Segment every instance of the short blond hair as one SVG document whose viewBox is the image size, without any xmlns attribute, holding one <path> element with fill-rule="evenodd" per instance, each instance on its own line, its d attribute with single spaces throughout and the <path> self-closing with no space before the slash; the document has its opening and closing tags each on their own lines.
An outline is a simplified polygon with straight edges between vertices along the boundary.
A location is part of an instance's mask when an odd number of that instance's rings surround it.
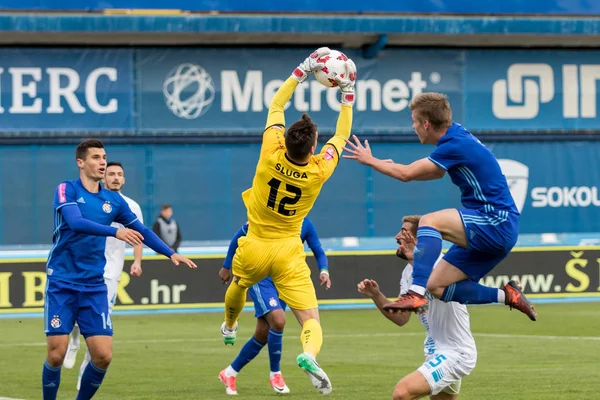
<svg viewBox="0 0 600 400">
<path fill-rule="evenodd" d="M 435 130 L 439 130 L 449 128 L 452 124 L 452 112 L 448 98 L 446 95 L 440 93 L 430 92 L 425 93 L 421 93 L 414 97 L 409 106 L 410 110 L 415 112 L 417 119 L 422 122 L 428 121 Z"/>
<path fill-rule="evenodd" d="M 405 223 L 409 223 L 413 225 L 412 226 L 411 233 L 415 236 L 417 235 L 417 231 L 419 224 L 421 216 L 422 215 L 407 215 L 409 216 L 404 216 L 402 220 L 404 224 Z"/>
</svg>

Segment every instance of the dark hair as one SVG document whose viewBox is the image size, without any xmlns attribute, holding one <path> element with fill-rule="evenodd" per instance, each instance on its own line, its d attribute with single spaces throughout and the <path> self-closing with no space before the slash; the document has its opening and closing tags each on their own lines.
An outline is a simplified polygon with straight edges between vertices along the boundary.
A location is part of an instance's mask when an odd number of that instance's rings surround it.
<svg viewBox="0 0 600 400">
<path fill-rule="evenodd" d="M 317 126 L 307 114 L 303 114 L 301 119 L 292 124 L 287 131 L 285 138 L 285 144 L 288 156 L 293 159 L 304 159 L 310 152 L 311 148 L 315 143 L 317 132 Z"/>
<path fill-rule="evenodd" d="M 171 208 L 173 207 L 169 204 L 165 204 L 161 206 L 161 211 L 163 211 Z"/>
<path fill-rule="evenodd" d="M 108 162 L 106 168 L 107 169 L 112 166 L 116 166 L 120 167 L 124 172 L 124 169 L 121 163 L 119 162 Z"/>
<path fill-rule="evenodd" d="M 103 149 L 104 147 L 103 143 L 100 140 L 96 139 L 89 139 L 82 142 L 77 146 L 76 151 L 76 159 L 80 159 L 85 160 L 87 156 L 88 150 L 88 149 L 92 148 L 96 148 Z"/>
</svg>

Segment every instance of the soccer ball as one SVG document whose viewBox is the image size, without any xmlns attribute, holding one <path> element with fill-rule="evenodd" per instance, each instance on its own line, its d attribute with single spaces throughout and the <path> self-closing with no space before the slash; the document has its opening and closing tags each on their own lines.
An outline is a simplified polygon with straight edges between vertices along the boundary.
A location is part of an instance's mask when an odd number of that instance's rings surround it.
<svg viewBox="0 0 600 400">
<path fill-rule="evenodd" d="M 338 74 L 341 78 L 345 78 L 346 70 L 345 61 L 349 60 L 345 54 L 337 50 L 332 50 L 329 54 L 321 57 L 316 61 L 320 62 L 324 62 L 325 66 L 320 70 L 316 71 L 314 75 L 317 81 L 327 87 L 336 87 L 338 86 L 334 78 Z"/>
</svg>

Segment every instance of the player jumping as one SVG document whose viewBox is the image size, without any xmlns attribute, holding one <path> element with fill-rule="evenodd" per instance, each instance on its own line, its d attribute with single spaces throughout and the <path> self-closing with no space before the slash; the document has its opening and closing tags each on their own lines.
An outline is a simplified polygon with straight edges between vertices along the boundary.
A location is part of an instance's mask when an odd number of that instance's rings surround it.
<svg viewBox="0 0 600 400">
<path fill-rule="evenodd" d="M 225 385 L 227 395 L 237 395 L 236 384 L 237 375 L 243 367 L 255 358 L 266 344 L 268 345 L 270 364 L 270 384 L 276 393 L 285 394 L 290 392 L 283 378 L 280 368 L 283 340 L 283 331 L 285 324 L 285 314 L 286 304 L 280 299 L 276 288 L 271 278 L 267 277 L 250 288 L 249 292 L 254 305 L 257 322 L 254 336 L 244 345 L 239 354 L 232 364 L 220 372 L 219 378 Z M 330 288 L 331 284 L 329 276 L 327 258 L 323 250 L 318 236 L 313 224 L 309 219 L 305 218 L 302 225 L 301 238 L 302 242 L 306 242 L 314 254 L 320 273 L 321 286 L 325 285 L 326 290 Z M 230 243 L 226 258 L 219 274 L 225 285 L 230 279 L 230 273 L 232 261 L 238 246 L 238 239 L 247 235 L 249 224 L 247 223 L 235 234 Z"/>
<path fill-rule="evenodd" d="M 425 215 L 420 219 L 412 284 L 409 291 L 395 302 L 386 305 L 385 309 L 405 311 L 423 311 L 427 306 L 426 289 L 435 297 L 447 302 L 454 301 L 465 304 L 503 303 L 524 313 L 534 322 L 537 315 L 534 308 L 526 298 L 517 282 L 511 280 L 501 289 L 491 288 L 480 285 L 477 281 L 487 274 L 507 256 L 517 241 L 519 214 L 509 190 L 507 182 L 494 155 L 475 137 L 458 123 L 452 123 L 452 112 L 447 97 L 438 93 L 421 93 L 414 98 L 409 106 L 412 111 L 413 128 L 422 144 L 433 144 L 438 146 L 429 157 L 404 165 L 378 159 L 373 156 L 367 141 L 362 145 L 355 135 L 353 143 L 348 139 L 345 158 L 351 158 L 384 174 L 405 182 L 440 179 L 448 172 L 453 183 L 459 187 L 463 209 L 446 209 Z M 433 272 L 432 270 L 442 248 L 442 239 L 450 241 L 453 245 Z"/>
<path fill-rule="evenodd" d="M 60 382 L 60 372 L 69 342 L 69 334 L 77 323 L 89 349 L 91 360 L 83 372 L 77 400 L 91 399 L 101 385 L 112 358 L 112 326 L 107 295 L 107 288 L 103 276 L 106 263 L 105 251 L 106 237 L 113 236 L 134 246 L 144 243 L 154 250 L 170 258 L 175 265 L 183 263 L 192 268 L 197 268 L 192 261 L 174 252 L 151 231 L 143 225 L 131 211 L 127 203 L 119 193 L 104 189 L 99 182 L 105 177 L 106 155 L 102 141 L 91 139 L 80 143 L 76 150 L 76 159 L 80 172 L 80 179 L 62 182 L 57 188 L 54 200 L 54 223 L 53 246 L 50 251 L 47 263 L 47 284 L 44 299 L 44 322 L 47 339 L 47 358 L 43 366 L 42 378 L 43 400 L 56 400 Z M 108 225 L 115 221 L 131 228 L 116 228 Z"/>
<path fill-rule="evenodd" d="M 242 194 L 247 211 L 250 228 L 248 235 L 238 240 L 238 247 L 232 263 L 233 281 L 229 286 L 225 298 L 225 321 L 221 328 L 225 344 L 235 341 L 238 317 L 244 306 L 248 288 L 268 276 L 272 277 L 281 299 L 292 309 L 302 327 L 301 340 L 304 351 L 296 359 L 299 366 L 306 372 L 315 388 L 322 394 L 329 394 L 332 389 L 330 379 L 315 360 L 322 346 L 322 330 L 319 320 L 318 305 L 315 291 L 305 259 L 304 247 L 300 238 L 302 223 L 316 200 L 323 185 L 335 170 L 344 144 L 350 133 L 352 122 L 352 106 L 354 102 L 354 85 L 356 77 L 356 67 L 351 60 L 345 61 L 346 73 L 335 78 L 342 92 L 340 112 L 337 123 L 335 136 L 324 145 L 320 153 L 315 155 L 318 134 L 316 126 L 306 114 L 285 131 L 284 107 L 291 97 L 296 87 L 312 73 L 324 66 L 319 59 L 331 51 L 327 48 L 320 48 L 299 65 L 279 89 L 272 99 L 252 188 Z"/>
</svg>

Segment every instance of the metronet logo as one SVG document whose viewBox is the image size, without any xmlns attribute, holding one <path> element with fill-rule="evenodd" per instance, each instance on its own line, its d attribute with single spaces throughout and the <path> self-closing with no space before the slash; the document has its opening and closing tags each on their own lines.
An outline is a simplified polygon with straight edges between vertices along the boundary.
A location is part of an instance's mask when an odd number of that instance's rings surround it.
<svg viewBox="0 0 600 400">
<path fill-rule="evenodd" d="M 511 194 L 520 213 L 524 206 L 527 195 L 529 173 L 529 169 L 526 165 L 511 159 L 498 159 L 501 169 L 507 180 Z"/>
<path fill-rule="evenodd" d="M 540 104 L 548 103 L 555 100 L 555 73 L 562 73 L 562 94 L 563 118 L 596 118 L 597 114 L 596 99 L 596 83 L 600 78 L 600 65 L 577 65 L 569 64 L 563 65 L 560 72 L 554 70 L 550 65 L 542 63 L 524 64 L 512 64 L 507 71 L 507 78 L 496 80 L 492 87 L 492 109 L 495 117 L 501 119 L 532 119 L 538 116 L 540 109 Z"/>
<path fill-rule="evenodd" d="M 259 70 L 238 71 L 234 70 L 220 70 L 220 88 L 217 88 L 210 74 L 202 66 L 186 63 L 174 68 L 167 76 L 163 85 L 163 92 L 167 106 L 177 117 L 188 119 L 193 119 L 204 115 L 209 109 L 214 100 L 215 92 L 221 95 L 221 112 L 262 112 L 267 109 L 273 96 L 284 81 L 283 79 L 265 80 L 263 71 Z M 407 108 L 410 101 L 430 85 L 441 83 L 442 77 L 438 72 L 433 72 L 424 80 L 421 72 L 411 72 L 408 80 L 392 79 L 382 82 L 374 79 L 358 80 L 356 86 L 357 101 L 354 107 L 357 111 L 385 111 L 398 112 Z M 339 90 L 331 90 L 314 80 L 310 80 L 298 86 L 291 101 L 286 105 L 286 109 L 292 106 L 297 112 L 319 111 L 326 109 L 340 111 Z"/>
<path fill-rule="evenodd" d="M 167 106 L 176 116 L 186 119 L 194 119 L 206 113 L 210 107 L 215 97 L 215 90 L 214 83 L 212 78 L 205 69 L 197 65 L 187 63 L 180 65 L 172 70 L 167 76 L 163 84 L 163 92 Z"/>
<path fill-rule="evenodd" d="M 600 206 L 599 191 L 597 187 L 575 186 L 577 187 L 564 187 L 554 186 L 552 187 L 536 187 L 532 188 L 530 193 L 532 201 L 531 206 L 535 208 L 550 207 L 579 207 Z M 515 160 L 505 159 L 498 160 L 503 173 L 506 177 L 511 194 L 519 211 L 523 210 L 527 195 L 529 176 L 529 167 Z"/>
</svg>

